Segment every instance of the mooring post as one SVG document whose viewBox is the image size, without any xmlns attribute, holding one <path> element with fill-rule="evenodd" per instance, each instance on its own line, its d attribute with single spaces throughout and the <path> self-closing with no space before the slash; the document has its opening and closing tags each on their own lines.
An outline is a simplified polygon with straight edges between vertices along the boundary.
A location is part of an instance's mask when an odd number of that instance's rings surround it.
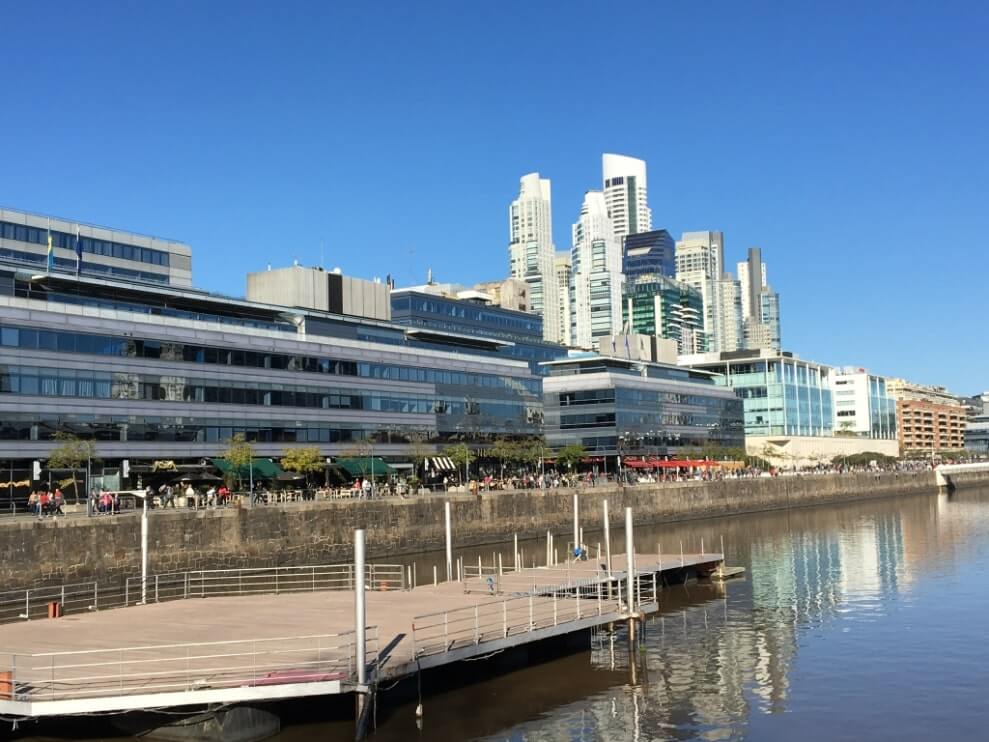
<svg viewBox="0 0 989 742">
<path fill-rule="evenodd" d="M 519 567 L 520 557 L 518 543 L 518 536 L 515 532 L 513 539 L 513 571 L 518 573 Z"/>
<path fill-rule="evenodd" d="M 146 492 L 143 501 L 141 520 L 141 604 L 147 604 L 147 586 L 148 564 L 148 497 Z"/>
<path fill-rule="evenodd" d="M 627 592 L 629 613 L 633 615 L 635 608 L 635 590 L 634 588 L 635 576 L 634 542 L 633 533 L 633 517 L 631 507 L 625 507 L 625 532 L 627 567 L 627 571 L 629 583 Z"/>
<path fill-rule="evenodd" d="M 580 545 L 579 511 L 579 500 L 577 492 L 573 493 L 573 546 L 575 551 Z"/>
<path fill-rule="evenodd" d="M 451 581 L 453 572 L 452 561 L 452 537 L 451 514 L 451 502 L 445 501 L 445 539 L 446 555 L 447 581 Z"/>
<path fill-rule="evenodd" d="M 604 538 L 605 548 L 606 567 L 607 575 L 610 581 L 611 575 L 611 551 L 610 534 L 609 511 L 608 500 L 604 499 L 602 503 L 603 511 Z"/>
<path fill-rule="evenodd" d="M 365 594 L 365 532 L 362 528 L 354 532 L 354 542 L 355 576 L 354 584 L 355 594 L 355 645 L 356 655 L 355 662 L 357 673 L 357 684 L 366 685 L 366 617 Z"/>
<path fill-rule="evenodd" d="M 438 571 L 436 565 L 434 565 L 433 568 L 433 574 L 434 586 L 438 585 Z"/>
</svg>

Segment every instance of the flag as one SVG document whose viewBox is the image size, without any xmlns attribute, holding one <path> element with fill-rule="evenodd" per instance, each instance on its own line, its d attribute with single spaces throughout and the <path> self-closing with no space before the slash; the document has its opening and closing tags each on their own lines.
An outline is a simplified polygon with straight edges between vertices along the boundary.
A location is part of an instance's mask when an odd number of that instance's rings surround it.
<svg viewBox="0 0 989 742">
<path fill-rule="evenodd" d="M 626 356 L 629 360 L 630 358 L 630 352 L 629 337 L 626 333 L 625 338 L 625 344 Z"/>
<path fill-rule="evenodd" d="M 76 233 L 74 247 L 76 255 L 76 273 L 77 277 L 81 273 L 83 254 L 79 227 L 77 224 L 76 229 Z"/>
<path fill-rule="evenodd" d="M 611 336 L 612 351 L 614 355 L 617 351 L 616 346 L 615 336 Z"/>
<path fill-rule="evenodd" d="M 48 273 L 53 272 L 54 268 L 54 256 L 52 238 L 50 227 L 50 221 L 49 219 L 47 234 L 47 264 L 46 269 Z"/>
</svg>

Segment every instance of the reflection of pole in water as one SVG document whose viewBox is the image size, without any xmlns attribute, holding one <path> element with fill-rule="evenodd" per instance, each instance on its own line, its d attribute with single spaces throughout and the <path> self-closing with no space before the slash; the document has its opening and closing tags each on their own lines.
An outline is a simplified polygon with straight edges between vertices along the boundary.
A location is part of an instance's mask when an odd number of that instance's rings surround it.
<svg viewBox="0 0 989 742">
<path fill-rule="evenodd" d="M 633 691 L 632 697 L 633 705 L 633 742 L 638 742 L 641 738 L 641 731 L 639 703 L 639 694 Z"/>
</svg>

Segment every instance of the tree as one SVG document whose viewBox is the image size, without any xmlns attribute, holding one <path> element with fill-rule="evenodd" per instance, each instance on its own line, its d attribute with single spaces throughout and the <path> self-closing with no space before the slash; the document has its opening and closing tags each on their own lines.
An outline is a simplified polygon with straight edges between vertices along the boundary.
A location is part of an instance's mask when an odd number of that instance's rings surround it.
<svg viewBox="0 0 989 742">
<path fill-rule="evenodd" d="M 95 458 L 95 445 L 93 441 L 81 439 L 70 433 L 62 431 L 56 431 L 53 437 L 60 444 L 51 451 L 48 458 L 48 468 L 54 470 L 71 470 L 75 503 L 79 502 L 77 471 L 87 462 Z"/>
<path fill-rule="evenodd" d="M 361 478 L 367 478 L 373 471 L 371 459 L 373 455 L 373 444 L 367 440 L 361 440 L 344 450 L 341 454 L 343 458 L 350 458 L 355 462 L 361 474 Z"/>
<path fill-rule="evenodd" d="M 585 450 L 583 445 L 579 444 L 570 444 L 563 447 L 556 453 L 557 462 L 561 465 L 565 465 L 568 470 L 572 471 L 575 464 L 579 464 L 582 459 L 585 455 Z"/>
<path fill-rule="evenodd" d="M 246 438 L 243 433 L 236 433 L 227 441 L 227 447 L 222 456 L 236 471 L 239 489 L 242 489 L 242 475 L 244 470 L 248 471 L 249 478 L 253 478 L 251 469 L 254 457 L 254 447 Z"/>
<path fill-rule="evenodd" d="M 490 455 L 499 460 L 501 467 L 501 478 L 504 479 L 505 462 L 511 462 L 516 461 L 520 452 L 518 444 L 514 441 L 506 438 L 499 437 L 494 443 L 490 450 Z"/>
<path fill-rule="evenodd" d="M 465 484 L 469 476 L 469 466 L 472 458 L 471 451 L 465 443 L 458 443 L 445 449 L 445 454 L 458 468 L 463 466 L 465 473 Z"/>
<path fill-rule="evenodd" d="M 427 434 L 420 432 L 413 432 L 408 435 L 409 441 L 407 448 L 408 455 L 414 465 L 413 478 L 418 480 L 420 471 L 432 450 L 427 444 Z"/>
<path fill-rule="evenodd" d="M 283 453 L 281 464 L 284 469 L 296 472 L 305 476 L 308 482 L 309 475 L 324 469 L 325 464 L 319 448 L 314 446 L 310 447 L 287 448 Z"/>
</svg>

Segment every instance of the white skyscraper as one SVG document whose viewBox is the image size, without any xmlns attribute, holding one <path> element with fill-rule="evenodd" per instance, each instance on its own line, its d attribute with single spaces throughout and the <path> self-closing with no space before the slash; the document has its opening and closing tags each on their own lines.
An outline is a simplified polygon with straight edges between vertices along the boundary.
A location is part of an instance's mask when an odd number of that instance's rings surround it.
<svg viewBox="0 0 989 742">
<path fill-rule="evenodd" d="M 741 287 L 739 282 L 724 272 L 724 237 L 722 232 L 704 231 L 683 233 L 681 240 L 677 242 L 675 256 L 676 279 L 684 282 L 701 292 L 704 304 L 704 329 L 709 339 L 711 351 L 721 352 L 738 350 L 744 346 Z"/>
<path fill-rule="evenodd" d="M 525 281 L 529 286 L 530 310 L 543 318 L 543 329 L 544 339 L 556 342 L 563 342 L 564 334 L 560 325 L 559 306 L 559 290 L 554 263 L 555 249 L 552 237 L 551 180 L 540 178 L 539 173 L 530 173 L 521 177 L 519 197 L 510 204 L 510 237 L 509 252 L 511 276 Z"/>
<path fill-rule="evenodd" d="M 606 207 L 612 222 L 613 233 L 620 251 L 623 246 L 623 240 L 626 235 L 650 231 L 652 227 L 651 214 L 647 200 L 647 181 L 645 161 L 635 158 L 616 154 L 604 154 L 602 158 L 603 190 Z"/>
<path fill-rule="evenodd" d="M 571 327 L 571 310 L 572 260 L 571 252 L 566 251 L 556 252 L 555 265 L 559 298 L 559 319 L 561 331 L 561 342 L 568 346 L 572 344 Z"/>
<path fill-rule="evenodd" d="M 604 193 L 600 191 L 588 191 L 585 195 L 579 219 L 573 226 L 572 268 L 571 341 L 574 346 L 597 349 L 599 337 L 620 333 L 622 325 L 621 296 L 623 279 L 620 243 L 616 241 L 614 228 L 607 209 Z"/>
<path fill-rule="evenodd" d="M 743 345 L 747 349 L 764 349 L 781 350 L 781 342 L 779 303 L 779 295 L 768 285 L 766 267 L 759 248 L 749 248 L 747 260 L 737 263 L 737 271 L 741 292 L 741 305 L 744 333 Z"/>
</svg>

